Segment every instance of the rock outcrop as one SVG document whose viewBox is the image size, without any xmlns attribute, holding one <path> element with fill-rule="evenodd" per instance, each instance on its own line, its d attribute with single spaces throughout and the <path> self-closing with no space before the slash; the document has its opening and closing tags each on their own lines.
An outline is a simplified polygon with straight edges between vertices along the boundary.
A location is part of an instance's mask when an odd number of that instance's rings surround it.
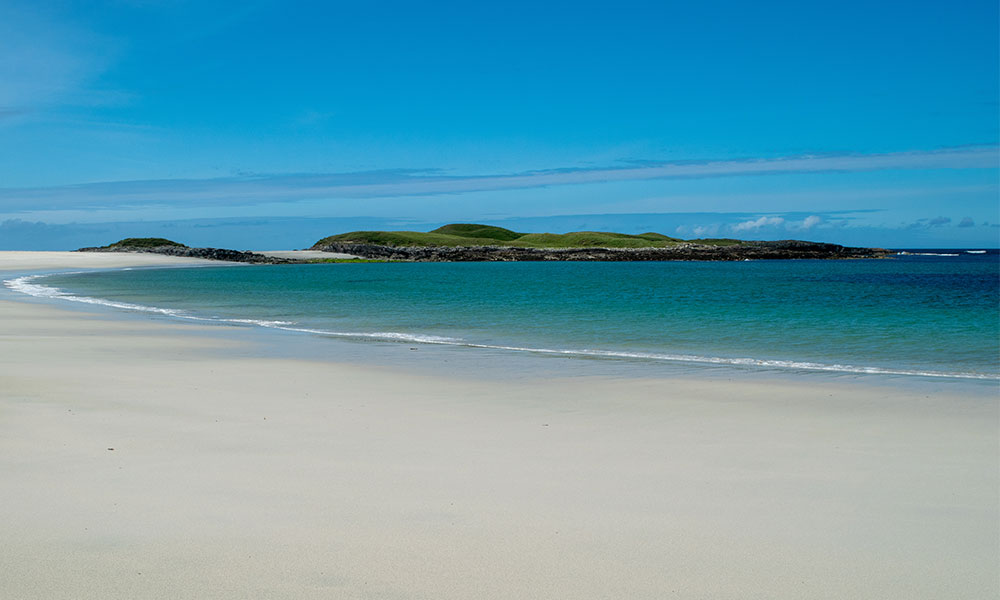
<svg viewBox="0 0 1000 600">
<path fill-rule="evenodd" d="M 839 259 L 884 258 L 892 252 L 877 248 L 857 248 L 825 243 L 788 240 L 784 241 L 754 241 L 731 245 L 708 245 L 685 243 L 663 248 L 534 248 L 503 246 L 466 246 L 456 247 L 434 246 L 415 246 L 401 247 L 359 243 L 334 243 L 312 246 L 312 250 L 350 254 L 366 258 L 416 262 L 524 261 L 730 261 L 784 259 Z"/>
<path fill-rule="evenodd" d="M 883 258 L 893 253 L 885 249 L 847 247 L 834 244 L 790 240 L 782 241 L 754 241 L 728 245 L 711 245 L 683 243 L 663 248 L 535 248 L 508 246 L 391 246 L 361 243 L 340 242 L 313 246 L 311 250 L 354 255 L 366 259 L 417 262 L 553 261 L 731 261 L 787 259 L 844 259 Z M 308 261 L 274 257 L 252 252 L 215 248 L 192 248 L 178 245 L 144 246 L 112 245 L 114 246 L 81 248 L 79 252 L 142 252 L 174 256 L 259 264 L 296 264 Z"/>
<path fill-rule="evenodd" d="M 234 262 L 262 264 L 289 264 L 302 262 L 296 260 L 272 257 L 252 252 L 215 248 L 193 248 L 176 245 L 168 245 L 147 247 L 120 245 L 113 246 L 80 248 L 78 252 L 140 252 L 182 257 L 197 258 Z"/>
</svg>

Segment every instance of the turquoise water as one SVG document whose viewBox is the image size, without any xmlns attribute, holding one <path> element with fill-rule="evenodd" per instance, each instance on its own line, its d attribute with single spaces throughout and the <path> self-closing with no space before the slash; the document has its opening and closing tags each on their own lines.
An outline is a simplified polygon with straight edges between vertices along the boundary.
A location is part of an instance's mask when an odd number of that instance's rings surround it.
<svg viewBox="0 0 1000 600">
<path fill-rule="evenodd" d="M 625 360 L 736 365 L 765 368 L 887 373 L 991 379 L 1000 377 L 1000 332 L 997 252 L 976 255 L 951 250 L 959 256 L 903 256 L 893 260 L 612 263 L 412 263 L 291 265 L 126 270 L 58 275 L 7 283 L 20 291 L 161 313 L 181 318 L 224 320 L 297 331 L 302 335 L 462 346 L 474 353 L 481 346 L 517 352 L 611 357 Z"/>
</svg>

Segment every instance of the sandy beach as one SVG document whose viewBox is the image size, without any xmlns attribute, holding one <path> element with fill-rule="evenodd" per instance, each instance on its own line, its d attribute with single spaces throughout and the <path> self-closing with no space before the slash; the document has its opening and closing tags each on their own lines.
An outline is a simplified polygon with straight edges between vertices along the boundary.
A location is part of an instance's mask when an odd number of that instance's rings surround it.
<svg viewBox="0 0 1000 600">
<path fill-rule="evenodd" d="M 996 386 L 922 394 L 918 388 L 853 382 L 611 378 L 481 378 L 474 371 L 451 375 L 323 361 L 268 357 L 222 327 L 120 317 L 21 297 L 5 289 L 0 294 L 0 544 L 0 597 L 13 599 L 254 598 L 499 598 L 833 598 L 980 599 L 1000 596 L 1000 440 Z M 0 273 L 186 264 L 202 261 L 151 255 L 0 252 Z"/>
</svg>

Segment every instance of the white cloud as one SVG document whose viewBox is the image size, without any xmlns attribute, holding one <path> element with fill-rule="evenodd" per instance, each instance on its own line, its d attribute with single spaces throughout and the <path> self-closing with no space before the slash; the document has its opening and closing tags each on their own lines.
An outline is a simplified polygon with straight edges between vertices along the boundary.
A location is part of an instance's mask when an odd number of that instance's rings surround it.
<svg viewBox="0 0 1000 600">
<path fill-rule="evenodd" d="M 802 229 L 808 230 L 822 222 L 822 218 L 818 216 L 814 215 L 810 215 L 804 219 L 800 227 Z"/>
<path fill-rule="evenodd" d="M 762 228 L 770 226 L 781 226 L 785 221 L 785 219 L 781 217 L 771 217 L 763 216 L 757 219 L 745 221 L 731 226 L 732 230 L 736 232 L 758 231 Z"/>
<path fill-rule="evenodd" d="M 712 225 L 699 226 L 695 226 L 693 230 L 695 236 L 700 237 L 713 236 L 717 234 L 719 229 L 719 224 L 710 224 Z"/>
</svg>

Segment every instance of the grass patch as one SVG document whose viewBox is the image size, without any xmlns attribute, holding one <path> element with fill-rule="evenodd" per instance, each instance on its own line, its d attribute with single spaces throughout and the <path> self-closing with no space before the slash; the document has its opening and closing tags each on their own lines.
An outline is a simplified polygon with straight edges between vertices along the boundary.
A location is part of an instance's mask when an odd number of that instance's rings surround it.
<svg viewBox="0 0 1000 600">
<path fill-rule="evenodd" d="M 318 241 L 313 247 L 320 247 L 335 243 L 362 243 L 394 247 L 406 246 L 421 247 L 501 246 L 539 248 L 662 248 L 675 246 L 684 240 L 653 232 L 634 235 L 621 233 L 584 231 L 561 234 L 543 233 L 519 233 L 503 228 L 477 224 L 450 224 L 428 232 L 400 231 L 357 231 L 330 236 Z M 719 246 L 740 244 L 740 240 L 714 239 L 691 240 L 696 243 Z"/>
<path fill-rule="evenodd" d="M 468 238 L 487 239 L 499 241 L 513 241 L 524 235 L 504 228 L 486 225 L 474 224 L 450 224 L 431 231 L 432 234 L 441 234 Z"/>
<path fill-rule="evenodd" d="M 104 247 L 105 248 L 120 248 L 124 247 L 135 248 L 152 248 L 166 246 L 172 246 L 186 249 L 186 245 L 163 238 L 126 238 Z"/>
<path fill-rule="evenodd" d="M 672 240 L 656 240 L 634 235 L 609 232 L 573 232 L 564 234 L 527 234 L 519 238 L 512 245 L 542 248 L 650 248 L 671 246 L 677 243 Z"/>
<path fill-rule="evenodd" d="M 647 232 L 645 233 L 639 234 L 635 237 L 637 237 L 654 241 L 680 242 L 684 240 L 677 238 L 670 237 L 659 233 L 653 232 Z"/>
<path fill-rule="evenodd" d="M 320 246 L 333 243 L 364 243 L 388 246 L 463 246 L 496 244 L 496 240 L 481 240 L 482 243 L 475 243 L 475 239 L 443 234 L 405 231 L 356 231 L 327 237 L 317 242 L 315 246 Z"/>
</svg>

